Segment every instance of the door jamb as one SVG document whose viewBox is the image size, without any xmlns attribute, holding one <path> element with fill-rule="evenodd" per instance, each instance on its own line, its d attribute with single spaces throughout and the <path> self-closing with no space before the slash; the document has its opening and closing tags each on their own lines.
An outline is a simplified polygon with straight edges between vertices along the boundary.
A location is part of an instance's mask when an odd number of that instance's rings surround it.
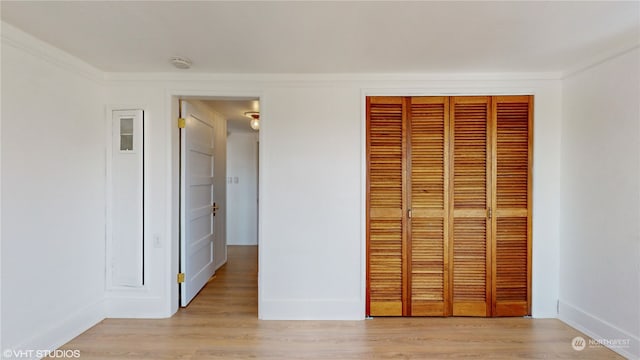
<svg viewBox="0 0 640 360">
<path fill-rule="evenodd" d="M 166 155 L 169 160 L 166 171 L 169 175 L 165 190 L 169 197 L 169 205 L 165 214 L 167 218 L 166 231 L 169 237 L 166 255 L 165 277 L 169 283 L 167 292 L 165 296 L 169 296 L 170 314 L 174 314 L 179 308 L 179 285 L 175 279 L 179 271 L 179 251 L 180 231 L 179 227 L 180 161 L 180 133 L 177 124 L 177 120 L 180 116 L 179 109 L 179 99 L 209 99 L 257 98 L 260 104 L 261 114 L 260 120 L 261 126 L 258 135 L 259 158 L 258 163 L 263 163 L 262 158 L 264 152 L 259 149 L 263 142 L 264 120 L 268 119 L 263 92 L 253 90 L 239 91 L 225 91 L 187 90 L 173 89 L 166 92 L 165 109 L 164 113 L 168 115 L 165 123 L 167 134 L 166 141 L 170 144 L 166 148 Z M 265 243 L 261 239 L 262 227 L 260 219 L 262 201 L 258 201 L 258 249 L 263 248 Z M 261 290 L 262 279 L 260 270 L 258 272 L 258 318 L 262 318 L 260 313 L 262 295 Z M 262 183 L 258 182 L 258 194 L 263 194 Z M 262 251 L 258 250 L 258 265 L 262 255 Z M 261 165 L 258 166 L 258 177 L 260 177 Z"/>
</svg>

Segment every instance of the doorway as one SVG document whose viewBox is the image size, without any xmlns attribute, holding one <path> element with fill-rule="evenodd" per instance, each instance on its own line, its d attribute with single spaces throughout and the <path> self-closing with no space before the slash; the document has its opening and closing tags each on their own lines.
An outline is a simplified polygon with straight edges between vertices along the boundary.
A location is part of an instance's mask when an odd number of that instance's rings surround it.
<svg viewBox="0 0 640 360">
<path fill-rule="evenodd" d="M 215 273 L 227 264 L 227 246 L 254 246 L 257 252 L 258 240 L 258 144 L 259 132 L 250 127 L 251 117 L 246 114 L 259 112 L 259 97 L 199 96 L 185 96 L 173 95 L 172 99 L 173 115 L 179 114 L 177 137 L 179 146 L 174 146 L 173 160 L 177 160 L 177 198 L 174 202 L 173 219 L 178 214 L 178 239 L 174 257 L 178 270 L 178 285 L 175 292 L 179 307 L 186 307 L 208 283 L 215 280 Z"/>
</svg>

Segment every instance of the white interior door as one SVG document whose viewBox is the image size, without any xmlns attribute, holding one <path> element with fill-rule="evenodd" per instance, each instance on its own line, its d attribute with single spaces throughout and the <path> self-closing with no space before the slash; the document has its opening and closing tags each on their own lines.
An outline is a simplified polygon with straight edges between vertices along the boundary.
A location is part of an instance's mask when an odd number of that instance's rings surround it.
<svg viewBox="0 0 640 360">
<path fill-rule="evenodd" d="M 181 101 L 181 116 L 185 121 L 185 126 L 181 130 L 181 202 L 180 206 L 181 220 L 180 253 L 180 270 L 184 275 L 184 280 L 180 285 L 181 306 L 186 306 L 202 288 L 215 272 L 214 261 L 215 213 L 216 209 L 214 187 L 214 146 L 215 132 L 213 120 L 186 101 Z"/>
</svg>

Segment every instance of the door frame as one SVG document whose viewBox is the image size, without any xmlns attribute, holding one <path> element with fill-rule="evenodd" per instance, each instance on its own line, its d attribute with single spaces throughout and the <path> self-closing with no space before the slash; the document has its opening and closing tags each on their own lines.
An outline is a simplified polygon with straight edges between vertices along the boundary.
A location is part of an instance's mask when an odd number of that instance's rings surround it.
<svg viewBox="0 0 640 360">
<path fill-rule="evenodd" d="M 258 100 L 260 104 L 260 130 L 258 134 L 259 141 L 258 146 L 260 158 L 263 153 L 260 148 L 262 141 L 264 128 L 264 120 L 267 118 L 263 92 L 253 90 L 219 91 L 172 89 L 166 92 L 165 112 L 168 116 L 165 123 L 166 129 L 166 141 L 170 144 L 166 148 L 167 156 L 170 160 L 167 170 L 170 176 L 166 184 L 166 193 L 171 194 L 169 204 L 165 214 L 169 220 L 166 225 L 166 233 L 170 235 L 168 255 L 165 277 L 169 281 L 170 313 L 175 313 L 179 308 L 179 285 L 176 280 L 179 272 L 180 250 L 180 226 L 179 222 L 180 216 L 180 130 L 177 125 L 177 120 L 180 116 L 179 100 L 183 99 L 214 100 L 243 100 L 249 98 Z M 261 240 L 262 226 L 260 219 L 262 201 L 258 201 L 258 249 L 264 245 Z M 261 272 L 258 271 L 258 318 L 260 318 L 260 307 L 262 296 L 260 289 L 262 283 Z M 259 194 L 263 193 L 262 184 L 258 181 Z M 258 250 L 258 263 L 261 263 L 260 259 L 262 251 Z M 259 164 L 258 169 L 258 176 L 260 179 L 261 168 Z M 262 163 L 259 157 L 258 164 Z"/>
</svg>

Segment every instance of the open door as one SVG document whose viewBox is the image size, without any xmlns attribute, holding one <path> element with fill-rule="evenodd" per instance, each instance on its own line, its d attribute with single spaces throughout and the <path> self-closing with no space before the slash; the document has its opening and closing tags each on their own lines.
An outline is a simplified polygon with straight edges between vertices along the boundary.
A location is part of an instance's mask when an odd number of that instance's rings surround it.
<svg viewBox="0 0 640 360">
<path fill-rule="evenodd" d="M 180 204 L 180 270 L 182 279 L 180 285 L 180 303 L 182 307 L 186 306 L 204 286 L 215 272 L 214 253 L 214 239 L 216 232 L 215 216 L 218 209 L 215 199 L 214 178 L 214 160 L 215 124 L 211 118 L 186 101 L 181 101 L 181 118 L 185 120 L 180 132 L 181 140 L 180 158 L 181 189 Z"/>
</svg>

